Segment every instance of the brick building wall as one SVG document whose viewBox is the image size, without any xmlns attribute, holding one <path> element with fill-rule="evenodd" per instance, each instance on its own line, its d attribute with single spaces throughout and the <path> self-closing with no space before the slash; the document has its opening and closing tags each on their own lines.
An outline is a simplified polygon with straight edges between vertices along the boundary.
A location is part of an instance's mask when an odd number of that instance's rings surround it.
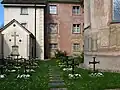
<svg viewBox="0 0 120 90">
<path fill-rule="evenodd" d="M 62 51 L 66 51 L 68 55 L 71 55 L 75 53 L 79 53 L 83 51 L 83 24 L 84 26 L 83 20 L 84 22 L 83 15 L 83 8 L 79 5 L 81 4 L 75 3 L 58 3 L 50 2 L 52 3 L 48 3 L 46 8 L 45 23 L 45 43 L 46 57 L 49 57 L 54 55 L 54 52 L 57 48 L 58 49 Z"/>
</svg>

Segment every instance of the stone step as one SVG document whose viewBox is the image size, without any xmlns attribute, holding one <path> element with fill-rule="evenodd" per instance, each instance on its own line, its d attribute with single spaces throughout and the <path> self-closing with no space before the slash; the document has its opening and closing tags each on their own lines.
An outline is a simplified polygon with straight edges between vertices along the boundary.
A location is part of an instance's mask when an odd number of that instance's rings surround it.
<svg viewBox="0 0 120 90">
<path fill-rule="evenodd" d="M 52 81 L 47 84 L 51 87 L 54 87 L 65 86 L 65 83 L 62 81 Z"/>
<path fill-rule="evenodd" d="M 67 90 L 67 88 L 50 88 L 50 90 Z"/>
<path fill-rule="evenodd" d="M 52 79 L 48 81 L 51 82 L 64 82 L 64 80 L 60 79 L 61 80 Z"/>
</svg>

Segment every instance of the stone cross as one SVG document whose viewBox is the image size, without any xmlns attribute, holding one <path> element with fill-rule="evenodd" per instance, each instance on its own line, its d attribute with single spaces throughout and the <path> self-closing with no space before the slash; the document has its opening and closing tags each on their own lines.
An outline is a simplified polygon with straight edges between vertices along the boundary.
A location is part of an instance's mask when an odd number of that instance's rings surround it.
<svg viewBox="0 0 120 90">
<path fill-rule="evenodd" d="M 12 34 L 12 37 L 14 37 L 14 44 L 16 47 L 16 37 L 20 35 L 15 34 L 17 33 L 15 31 L 13 36 Z"/>
<path fill-rule="evenodd" d="M 101 63 L 99 61 L 95 61 L 96 59 L 96 57 L 93 57 L 93 62 L 89 62 L 89 64 L 93 64 L 93 72 L 95 72 L 95 66 L 97 63 Z"/>
</svg>

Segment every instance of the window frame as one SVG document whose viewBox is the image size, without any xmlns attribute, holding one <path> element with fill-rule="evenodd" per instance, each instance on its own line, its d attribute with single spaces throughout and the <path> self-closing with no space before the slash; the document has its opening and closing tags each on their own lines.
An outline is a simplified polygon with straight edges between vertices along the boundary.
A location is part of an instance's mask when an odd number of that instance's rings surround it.
<svg viewBox="0 0 120 90">
<path fill-rule="evenodd" d="M 58 32 L 58 24 L 56 23 L 49 23 L 48 26 L 48 33 L 51 34 L 57 34 Z M 56 25 L 57 30 L 55 31 L 57 32 L 50 32 L 53 30 L 50 30 L 50 26 L 51 24 Z"/>
<path fill-rule="evenodd" d="M 28 7 L 21 7 L 20 10 L 20 15 L 28 15 Z M 27 9 L 27 13 L 23 13 L 24 8 L 25 9 Z"/>
<path fill-rule="evenodd" d="M 49 14 L 53 15 L 57 15 L 58 11 L 57 13 L 57 5 L 49 5 L 49 10 Z M 51 13 L 51 8 L 50 7 L 54 7 L 52 6 L 56 7 L 56 13 Z"/>
<path fill-rule="evenodd" d="M 72 6 L 72 15 L 80 15 L 81 13 L 81 7 L 76 5 L 76 6 Z M 77 9 L 76 8 L 79 7 L 79 10 Z M 74 7 L 75 7 L 75 11 L 74 12 Z M 79 13 L 75 13 L 78 12 L 79 11 Z"/>
<path fill-rule="evenodd" d="M 116 13 L 114 12 L 114 0 L 111 0 L 111 6 L 113 7 L 111 8 L 111 18 L 112 18 L 111 20 L 112 20 L 112 22 L 116 22 L 116 23 L 119 23 L 120 22 L 120 19 L 119 20 L 116 20 L 114 19 L 114 14 Z M 120 7 L 119 7 L 120 10 Z M 119 12 L 120 12 L 120 11 Z M 120 14 L 120 13 L 119 13 Z M 119 16 L 120 16 L 120 15 Z"/>
<path fill-rule="evenodd" d="M 80 43 L 74 43 L 72 44 L 72 50 L 73 52 L 79 52 L 80 51 Z M 77 47 L 76 45 L 79 45 L 79 47 Z M 75 47 L 75 48 L 74 48 Z M 76 47 L 77 47 L 77 48 Z M 76 49 L 75 49 L 76 48 Z"/>
<path fill-rule="evenodd" d="M 81 24 L 76 24 L 72 24 L 72 34 L 80 34 L 81 32 Z M 73 26 L 76 25 L 76 26 L 79 25 L 79 27 L 80 31 L 78 32 L 73 32 L 73 28 L 75 28 Z M 78 28 L 77 26 L 76 28 Z M 75 29 L 75 31 L 76 31 L 76 30 Z"/>
<path fill-rule="evenodd" d="M 52 50 L 57 50 L 58 48 L 58 43 L 49 43 L 49 49 Z M 54 48 L 52 47 L 51 49 L 51 45 L 55 45 L 56 45 L 56 48 Z M 55 46 L 54 46 L 54 47 L 55 47 Z"/>
</svg>

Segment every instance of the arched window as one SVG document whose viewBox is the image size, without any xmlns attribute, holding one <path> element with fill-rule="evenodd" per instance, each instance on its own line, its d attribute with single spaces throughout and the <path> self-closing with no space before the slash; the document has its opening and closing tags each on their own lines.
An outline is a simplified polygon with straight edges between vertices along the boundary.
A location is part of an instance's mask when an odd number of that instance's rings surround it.
<svg viewBox="0 0 120 90">
<path fill-rule="evenodd" d="M 113 12 L 112 16 L 113 22 L 120 22 L 120 0 L 113 0 Z"/>
</svg>

